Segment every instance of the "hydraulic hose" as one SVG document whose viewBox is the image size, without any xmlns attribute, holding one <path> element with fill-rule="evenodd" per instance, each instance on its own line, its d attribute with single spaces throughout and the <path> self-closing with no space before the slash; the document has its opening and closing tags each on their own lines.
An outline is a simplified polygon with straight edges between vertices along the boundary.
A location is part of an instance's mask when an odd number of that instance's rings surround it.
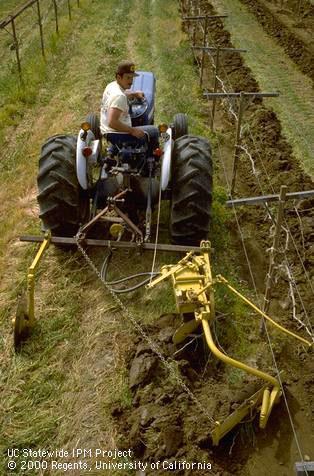
<svg viewBox="0 0 314 476">
<path fill-rule="evenodd" d="M 139 273 L 115 280 L 111 281 L 107 281 L 107 275 L 109 266 L 112 256 L 112 252 L 110 249 L 107 255 L 104 260 L 100 273 L 102 278 L 106 283 L 109 286 L 110 290 L 118 294 L 126 293 L 131 292 L 145 285 L 150 281 L 152 276 L 155 276 L 161 274 L 157 272 L 153 273 L 149 272 L 143 272 Z M 117 284 L 118 284 L 134 279 L 141 276 L 148 276 L 146 279 L 135 285 L 131 287 L 123 289 L 117 289 L 111 286 Z"/>
</svg>

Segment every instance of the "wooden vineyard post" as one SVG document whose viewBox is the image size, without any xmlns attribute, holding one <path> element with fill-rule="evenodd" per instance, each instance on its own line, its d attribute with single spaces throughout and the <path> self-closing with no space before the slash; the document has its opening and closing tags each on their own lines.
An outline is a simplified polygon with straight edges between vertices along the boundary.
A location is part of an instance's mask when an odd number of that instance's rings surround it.
<svg viewBox="0 0 314 476">
<path fill-rule="evenodd" d="M 71 21 L 72 18 L 71 13 L 71 5 L 70 0 L 67 1 L 68 5 L 68 10 L 69 20 Z"/>
<path fill-rule="evenodd" d="M 300 20 L 301 13 L 301 10 L 302 0 L 299 0 L 298 2 L 297 11 L 297 15 Z"/>
<path fill-rule="evenodd" d="M 264 299 L 263 306 L 262 310 L 267 314 L 269 309 L 273 278 L 273 274 L 275 265 L 275 260 L 278 249 L 280 238 L 281 227 L 284 213 L 284 208 L 286 199 L 287 191 L 287 186 L 283 185 L 280 189 L 279 203 L 278 208 L 274 234 L 272 246 L 270 250 L 270 258 L 269 265 L 266 282 Z M 263 317 L 262 319 L 260 329 L 262 333 L 265 329 L 265 322 Z"/>
<path fill-rule="evenodd" d="M 245 52 L 248 50 L 244 49 L 226 48 L 222 47 L 194 46 L 194 49 L 200 49 L 204 52 L 216 52 L 215 63 L 213 66 L 214 73 L 213 80 L 213 93 L 212 98 L 213 102 L 212 106 L 210 122 L 210 126 L 212 131 L 214 130 L 214 120 L 216 108 L 216 102 L 219 96 L 216 94 L 218 89 L 218 75 L 220 66 L 221 54 L 222 53 L 228 54 L 233 53 Z"/>
<path fill-rule="evenodd" d="M 221 48 L 217 47 L 215 62 L 214 71 L 214 75 L 213 92 L 215 93 L 217 92 L 218 82 L 218 78 L 220 54 L 220 49 Z M 212 133 L 214 130 L 214 120 L 216 108 L 216 103 L 217 99 L 218 98 L 214 97 L 212 103 L 212 111 L 210 121 L 210 126 Z"/>
<path fill-rule="evenodd" d="M 231 189 L 230 194 L 233 195 L 235 186 L 235 182 L 238 164 L 239 158 L 239 154 L 240 156 L 239 150 L 241 142 L 241 126 L 244 109 L 244 105 L 245 97 L 244 99 L 244 94 L 241 90 L 240 96 L 237 122 L 236 137 L 234 149 L 233 171 L 232 174 Z"/>
<path fill-rule="evenodd" d="M 43 33 L 41 17 L 40 7 L 39 0 L 36 1 L 37 5 L 38 19 L 40 35 L 41 45 L 42 55 L 44 59 L 45 57 L 44 44 Z"/>
<path fill-rule="evenodd" d="M 182 15 L 185 15 L 187 11 L 186 2 L 186 0 L 181 0 L 181 11 Z"/>
<path fill-rule="evenodd" d="M 203 49 L 202 51 L 201 65 L 200 78 L 200 87 L 202 87 L 204 70 L 205 52 L 205 50 Z M 203 47 L 204 48 L 205 48 L 207 39 L 208 23 L 208 16 L 206 16 L 205 19 L 204 31 L 203 40 Z"/>
<path fill-rule="evenodd" d="M 239 97 L 240 99 L 238 111 L 237 122 L 236 136 L 234 152 L 233 170 L 232 179 L 231 191 L 230 192 L 232 197 L 235 186 L 236 175 L 239 157 L 239 150 L 241 143 L 241 122 L 245 107 L 245 103 L 247 98 L 269 97 L 278 97 L 280 93 L 276 92 L 240 92 L 242 93 L 234 92 L 217 92 L 213 93 L 205 92 L 202 94 L 209 99 L 227 98 L 230 99 L 233 97 Z M 209 50 L 214 49 L 216 50 L 218 48 L 205 48 Z M 220 51 L 224 51 L 224 48 L 221 48 Z"/>
<path fill-rule="evenodd" d="M 12 30 L 14 41 L 14 46 L 16 54 L 17 63 L 18 67 L 18 71 L 20 80 L 22 81 L 22 75 L 20 58 L 19 53 L 19 45 L 16 33 L 14 18 L 12 16 L 11 20 Z"/>
<path fill-rule="evenodd" d="M 197 30 L 196 26 L 196 22 L 193 22 L 192 39 L 192 43 L 193 47 L 195 45 L 196 37 L 196 30 Z M 196 15 L 195 14 L 195 11 L 196 7 L 194 3 L 192 1 L 190 11 L 192 16 Z"/>
<path fill-rule="evenodd" d="M 203 34 L 203 46 L 201 47 L 195 46 L 195 27 L 193 31 L 193 44 L 192 48 L 198 49 L 202 50 L 201 62 L 200 75 L 200 87 L 202 86 L 204 69 L 205 53 L 206 49 L 213 49 L 211 48 L 207 48 L 206 46 L 208 29 L 209 21 L 214 19 L 221 18 L 226 18 L 228 15 L 202 15 L 196 16 L 184 16 L 181 21 L 187 22 L 188 28 L 191 21 L 197 22 L 201 20 L 205 20 L 205 24 Z M 195 26 L 195 22 L 194 25 Z"/>
<path fill-rule="evenodd" d="M 54 9 L 55 15 L 56 33 L 59 34 L 58 16 L 58 9 L 57 5 L 56 0 L 53 0 Z"/>
</svg>

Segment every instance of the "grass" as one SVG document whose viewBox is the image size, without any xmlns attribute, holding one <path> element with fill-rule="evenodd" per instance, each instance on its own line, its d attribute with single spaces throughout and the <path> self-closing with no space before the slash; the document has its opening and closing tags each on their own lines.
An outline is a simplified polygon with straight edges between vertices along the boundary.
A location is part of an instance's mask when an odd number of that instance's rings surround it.
<svg viewBox="0 0 314 476">
<path fill-rule="evenodd" d="M 5 17 L 14 11 L 17 7 L 21 5 L 21 4 L 20 0 L 0 0 L 0 19 L 1 19 Z"/>
<path fill-rule="evenodd" d="M 9 319 L 14 313 L 17 292 L 24 287 L 26 268 L 34 251 L 34 247 L 15 244 L 17 234 L 31 232 L 38 228 L 35 181 L 36 177 L 38 150 L 45 138 L 57 132 L 75 130 L 86 113 L 98 106 L 104 82 L 108 82 L 113 67 L 108 66 L 101 48 L 96 49 L 98 38 L 91 42 L 88 22 L 94 25 L 99 21 L 102 31 L 106 26 L 106 17 L 99 19 L 99 10 L 104 2 L 97 2 L 91 9 L 88 1 L 83 6 L 88 12 L 80 26 L 80 34 L 76 29 L 68 34 L 66 43 L 61 44 L 57 54 L 47 66 L 45 74 L 38 83 L 36 100 L 14 132 L 15 142 L 7 147 L 6 162 L 1 169 L 1 178 L 8 186 L 0 192 L 4 201 L 1 206 L 1 217 L 6 226 L 1 228 L 2 256 L 1 266 L 3 270 L 1 310 L 1 323 L 4 333 L 1 342 L 1 382 L 2 392 L 1 426 L 7 430 L 2 434 L 0 445 L 3 452 L 9 447 L 40 447 L 55 444 L 63 446 L 68 443 L 74 446 L 80 425 L 88 423 L 88 411 L 97 405 L 98 426 L 92 413 L 94 429 L 84 432 L 93 435 L 93 441 L 100 444 L 105 434 L 107 445 L 112 433 L 101 420 L 107 397 L 109 407 L 116 387 L 125 381 L 125 370 L 113 364 L 114 372 L 109 371 L 106 379 L 105 370 L 108 350 L 115 354 L 116 338 L 112 336 L 120 329 L 113 316 L 111 326 L 106 315 L 106 328 L 108 332 L 112 331 L 110 346 L 103 348 L 101 336 L 104 332 L 102 311 L 103 290 L 97 292 L 94 277 L 86 287 L 81 275 L 82 263 L 77 257 L 66 257 L 58 251 L 50 251 L 44 262 L 36 290 L 36 315 L 40 318 L 34 336 L 25 347 L 21 355 L 14 357 L 12 353 L 11 328 Z M 112 25 L 123 20 L 125 10 L 111 7 L 114 2 L 105 2 L 112 13 Z M 106 386 L 106 399 L 94 394 L 94 390 Z M 82 323 L 83 315 L 89 315 L 88 324 L 92 323 L 92 329 Z M 112 29 L 108 38 L 103 38 L 103 45 L 114 40 Z M 86 294 L 95 306 L 86 305 Z M 81 54 L 87 58 L 82 71 Z M 103 78 L 104 70 L 108 71 L 107 77 Z M 83 338 L 84 346 L 77 345 Z M 91 83 L 95 93 L 90 93 Z M 112 63 L 116 63 L 116 58 L 112 56 Z M 18 283 L 16 291 L 13 282 Z M 10 214 L 5 213 L 10 206 Z"/>
<path fill-rule="evenodd" d="M 38 25 L 37 10 L 31 6 L 16 18 L 16 28 L 19 44 L 19 52 L 22 74 L 22 83 L 19 77 L 15 52 L 12 46 L 12 38 L 9 24 L 6 30 L 1 30 L 0 42 L 3 52 L 3 67 L 0 72 L 0 103 L 2 107 L 0 113 L 0 121 L 7 126 L 17 126 L 27 110 L 36 103 L 39 88 L 49 73 L 49 66 L 42 56 Z M 63 54 L 67 39 L 71 36 L 72 24 L 74 28 L 84 6 L 81 1 L 82 9 L 72 8 L 72 20 L 70 24 L 65 4 L 59 4 L 58 12 L 59 34 L 55 34 L 54 10 L 48 5 L 47 10 L 42 4 L 43 31 L 45 54 L 46 59 L 50 61 Z M 0 143 L 4 138 L 6 129 L 2 128 L 0 132 Z"/>
<path fill-rule="evenodd" d="M 5 160 L 1 161 L 0 178 L 7 185 L 0 190 L 1 242 L 1 279 L 0 321 L 3 333 L 0 342 L 0 399 L 1 403 L 0 424 L 4 430 L 0 438 L 0 451 L 4 457 L 8 447 L 56 448 L 93 447 L 114 448 L 117 440 L 116 430 L 112 424 L 111 409 L 115 401 L 127 408 L 132 404 L 127 381 L 126 361 L 135 335 L 134 329 L 123 312 L 118 311 L 110 296 L 79 254 L 66 254 L 52 247 L 44 259 L 36 284 L 36 315 L 39 320 L 33 335 L 19 355 L 13 355 L 10 319 L 14 316 L 17 297 L 25 287 L 25 274 L 35 252 L 35 246 L 17 243 L 17 235 L 39 231 L 38 212 L 36 202 L 36 179 L 39 148 L 46 138 L 60 132 L 75 132 L 87 113 L 98 109 L 105 84 L 112 80 L 116 63 L 127 56 L 134 58 L 138 67 L 153 70 L 157 77 L 157 120 L 170 121 L 176 112 L 188 112 L 191 132 L 209 137 L 205 106 L 200 98 L 197 73 L 192 62 L 189 46 L 180 28 L 176 1 L 168 4 L 165 10 L 165 0 L 147 1 L 81 0 L 80 24 L 75 18 L 71 31 L 64 33 L 64 42 L 50 40 L 55 53 L 40 72 L 36 86 L 36 97 L 25 106 L 25 110 L 5 132 Z M 137 320 L 149 325 L 161 314 L 175 311 L 171 287 L 165 283 L 146 295 L 139 291 L 122 299 Z M 213 246 L 218 250 L 213 259 L 215 268 L 228 277 L 231 273 L 228 262 L 229 244 L 224 231 L 228 216 L 223 206 L 225 198 L 224 191 L 217 186 L 214 200 Z M 151 256 L 120 252 L 115 255 L 113 272 L 126 274 L 126 268 L 135 272 L 151 269 Z M 178 255 L 158 254 L 157 266 L 178 261 Z M 101 252 L 91 251 L 91 257 L 99 266 L 103 258 Z M 163 223 L 167 225 L 167 212 L 163 210 Z M 237 327 L 232 335 L 235 341 L 238 334 Z M 15 101 L 17 109 L 16 114 L 20 111 L 20 103 Z M 231 299 L 227 309 L 236 305 Z M 225 300 L 218 298 L 219 306 Z M 30 71 L 35 75 L 34 64 Z"/>
<path fill-rule="evenodd" d="M 231 34 L 231 40 L 235 48 L 243 48 L 247 50 L 244 57 L 245 62 L 253 71 L 262 91 L 280 91 L 280 98 L 267 98 L 267 104 L 273 108 L 281 122 L 284 134 L 293 148 L 295 154 L 300 164 L 309 175 L 314 175 L 314 168 L 312 156 L 314 146 L 313 137 L 314 118 L 313 113 L 313 93 L 311 80 L 301 73 L 296 65 L 285 54 L 282 48 L 270 37 L 264 31 L 255 18 L 239 0 L 226 0 L 222 2 L 212 1 L 218 13 L 228 13 L 228 17 L 223 21 Z"/>
</svg>

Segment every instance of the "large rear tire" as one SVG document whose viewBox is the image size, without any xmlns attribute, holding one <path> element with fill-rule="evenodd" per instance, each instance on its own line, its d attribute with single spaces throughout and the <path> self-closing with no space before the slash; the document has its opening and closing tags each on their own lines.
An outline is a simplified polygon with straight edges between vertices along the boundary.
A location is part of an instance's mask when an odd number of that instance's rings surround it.
<svg viewBox="0 0 314 476">
<path fill-rule="evenodd" d="M 172 192 L 170 226 L 170 232 L 171 240 L 175 243 L 189 245 L 199 245 L 200 241 L 208 238 L 211 219 L 212 187 L 212 168 L 211 149 L 209 141 L 201 137 L 186 135 L 176 140 L 174 146 L 174 161 L 172 173 Z"/>
<path fill-rule="evenodd" d="M 42 221 L 44 230 L 51 230 L 51 233 L 56 236 L 74 236 L 78 230 L 80 225 L 88 220 L 89 214 L 89 199 L 78 183 L 76 172 L 76 146 L 77 140 L 75 136 L 58 135 L 50 138 L 46 141 L 42 147 L 39 163 L 39 171 L 37 179 L 39 193 L 37 197 L 40 209 L 39 217 Z"/>
</svg>

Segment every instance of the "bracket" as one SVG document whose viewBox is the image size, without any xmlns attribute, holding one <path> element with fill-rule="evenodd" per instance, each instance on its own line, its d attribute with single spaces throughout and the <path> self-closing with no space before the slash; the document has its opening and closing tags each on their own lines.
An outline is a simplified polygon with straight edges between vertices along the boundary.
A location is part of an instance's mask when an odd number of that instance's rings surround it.
<svg viewBox="0 0 314 476">
<path fill-rule="evenodd" d="M 13 319 L 14 333 L 14 346 L 16 351 L 19 350 L 22 341 L 29 335 L 31 328 L 33 328 L 35 324 L 35 306 L 34 302 L 35 280 L 36 271 L 45 252 L 49 247 L 51 240 L 51 233 L 47 232 L 28 271 L 27 278 L 27 289 L 19 299 L 15 318 Z"/>
</svg>

